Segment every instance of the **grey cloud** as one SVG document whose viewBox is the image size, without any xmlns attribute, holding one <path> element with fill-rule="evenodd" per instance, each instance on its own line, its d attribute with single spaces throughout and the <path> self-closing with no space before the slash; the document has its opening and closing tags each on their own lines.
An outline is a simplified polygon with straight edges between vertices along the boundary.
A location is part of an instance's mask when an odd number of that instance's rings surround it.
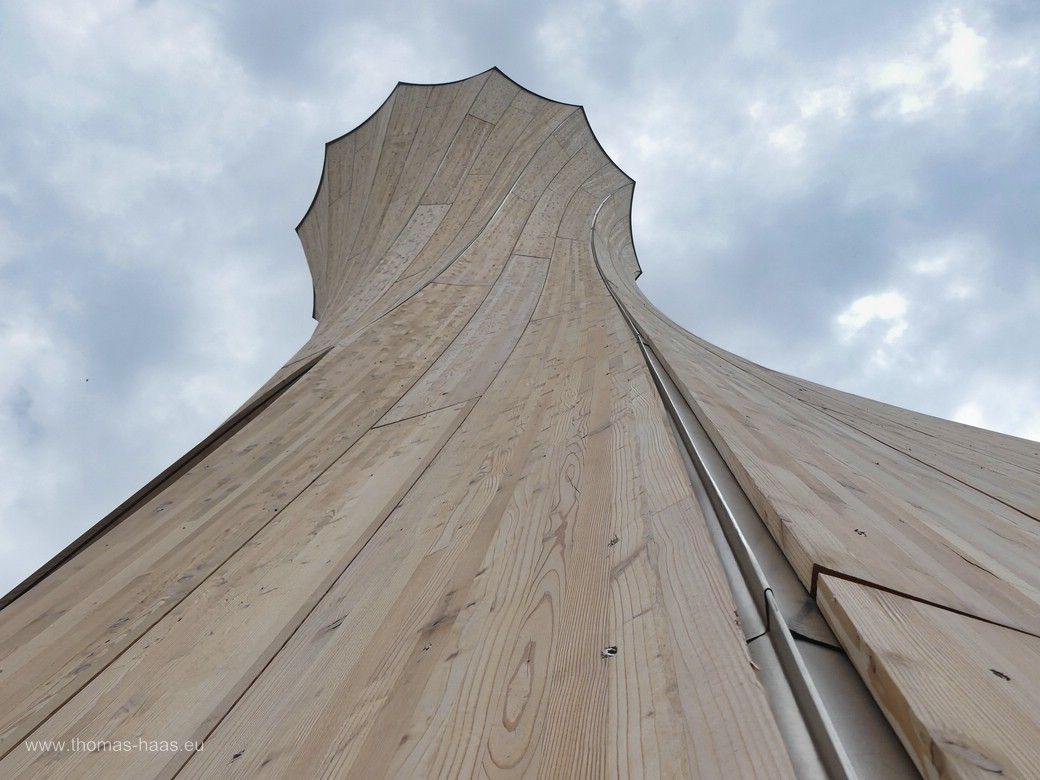
<svg viewBox="0 0 1040 780">
<path fill-rule="evenodd" d="M 368 117 L 397 80 L 442 81 L 468 76 L 495 64 L 532 89 L 561 100 L 583 103 L 607 151 L 638 181 L 634 214 L 645 289 L 678 322 L 722 345 L 772 367 L 936 414 L 954 415 L 1023 435 L 1040 436 L 1040 374 L 1034 356 L 1040 301 L 1037 219 L 1040 196 L 1040 56 L 1034 52 L 1040 12 L 1028 4 L 724 2 L 331 3 L 150 3 L 108 0 L 89 7 L 59 2 L 5 6 L 0 116 L 0 448 L 0 591 L 4 591 L 210 431 L 301 344 L 312 325 L 307 269 L 292 229 L 312 197 L 321 166 L 322 144 Z M 905 331 L 886 344 L 893 320 L 874 319 L 852 332 L 837 321 L 858 299 L 892 293 L 905 300 Z M 924 255 L 957 254 L 940 273 L 914 271 Z M 962 24 L 961 50 L 945 49 Z"/>
</svg>

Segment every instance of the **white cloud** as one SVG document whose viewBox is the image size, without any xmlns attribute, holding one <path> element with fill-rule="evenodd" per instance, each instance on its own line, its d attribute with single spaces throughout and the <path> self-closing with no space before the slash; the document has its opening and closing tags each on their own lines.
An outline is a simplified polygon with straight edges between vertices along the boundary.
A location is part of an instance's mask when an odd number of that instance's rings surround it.
<svg viewBox="0 0 1040 780">
<path fill-rule="evenodd" d="M 919 120 L 927 113 L 933 112 L 944 102 L 981 90 L 993 73 L 996 65 L 991 61 L 987 38 L 968 23 L 959 8 L 937 14 L 920 29 L 908 52 L 883 62 L 872 64 L 865 83 L 874 91 L 888 98 L 882 111 L 907 119 Z M 1009 57 L 1006 62 L 999 63 L 1000 69 L 1020 68 L 1020 58 Z"/>
<path fill-rule="evenodd" d="M 984 374 L 972 382 L 972 391 L 953 410 L 950 417 L 956 421 L 977 427 L 1008 433 L 1040 442 L 1040 383 L 1032 381 L 1008 381 L 1007 379 Z"/>
<path fill-rule="evenodd" d="M 907 299 L 898 291 L 887 292 L 863 296 L 855 300 L 835 318 L 845 340 L 855 336 L 873 321 L 880 321 L 888 325 L 884 332 L 883 341 L 888 345 L 900 339 L 907 329 L 906 315 L 908 308 Z"/>
<path fill-rule="evenodd" d="M 975 296 L 978 290 L 986 284 L 993 261 L 993 248 L 984 236 L 972 234 L 961 234 L 944 237 L 906 249 L 903 253 L 907 259 L 907 266 L 912 276 L 907 283 L 917 287 L 916 296 L 934 303 L 937 295 L 948 301 L 965 301 Z"/>
<path fill-rule="evenodd" d="M 978 427 L 985 427 L 986 415 L 980 405 L 977 401 L 968 401 L 963 403 L 954 410 L 951 417 L 954 421 Z"/>
<path fill-rule="evenodd" d="M 805 143 L 805 132 L 797 125 L 792 123 L 779 128 L 769 133 L 769 140 L 772 146 L 785 153 L 792 156 L 797 155 L 802 149 Z"/>
<path fill-rule="evenodd" d="M 950 267 L 951 259 L 948 254 L 942 254 L 922 258 L 913 263 L 910 267 L 914 273 L 927 276 L 939 276 L 946 272 Z"/>
<path fill-rule="evenodd" d="M 928 75 L 928 69 L 926 64 L 920 61 L 912 60 L 890 60 L 874 66 L 874 74 L 871 80 L 874 86 L 884 88 L 917 87 L 925 83 Z"/>
<path fill-rule="evenodd" d="M 542 55 L 576 77 L 584 76 L 589 58 L 589 51 L 593 44 L 593 34 L 602 29 L 601 20 L 604 10 L 598 2 L 585 1 L 575 3 L 554 5 L 551 11 L 537 27 L 536 36 Z"/>
<path fill-rule="evenodd" d="M 947 42 L 940 51 L 940 57 L 947 65 L 949 82 L 962 91 L 966 91 L 979 88 L 986 79 L 988 65 L 986 56 L 987 40 L 975 30 L 964 22 L 959 11 L 955 11 L 948 25 L 950 34 Z"/>
<path fill-rule="evenodd" d="M 806 91 L 799 103 L 799 110 L 802 117 L 808 119 L 829 114 L 833 117 L 840 119 L 847 116 L 851 108 L 852 96 L 848 88 L 841 86 L 827 86 Z"/>
</svg>

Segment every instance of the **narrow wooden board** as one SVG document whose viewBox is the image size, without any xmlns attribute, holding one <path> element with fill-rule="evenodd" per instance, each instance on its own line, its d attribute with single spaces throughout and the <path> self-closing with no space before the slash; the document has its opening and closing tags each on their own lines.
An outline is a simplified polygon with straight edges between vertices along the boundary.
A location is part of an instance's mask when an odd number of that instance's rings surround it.
<svg viewBox="0 0 1040 780">
<path fill-rule="evenodd" d="M 471 110 L 473 116 L 489 123 L 497 123 L 503 114 L 512 102 L 520 90 L 518 86 L 513 83 L 495 70 L 483 86 Z"/>
<path fill-rule="evenodd" d="M 442 356 L 379 422 L 382 426 L 420 413 L 481 396 L 499 371 L 527 326 L 544 284 L 549 259 L 513 256 L 497 282 L 472 319 Z"/>
</svg>

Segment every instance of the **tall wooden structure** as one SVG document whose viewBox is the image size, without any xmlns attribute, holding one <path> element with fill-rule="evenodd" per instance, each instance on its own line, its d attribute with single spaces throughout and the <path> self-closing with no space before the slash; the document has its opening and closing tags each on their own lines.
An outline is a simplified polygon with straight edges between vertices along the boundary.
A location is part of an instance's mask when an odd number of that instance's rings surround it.
<svg viewBox="0 0 1040 780">
<path fill-rule="evenodd" d="M 641 295 L 629 216 L 634 184 L 601 149 L 581 108 L 541 98 L 494 70 L 449 85 L 400 84 L 367 122 L 327 145 L 318 193 L 298 229 L 314 281 L 315 334 L 223 427 L 7 597 L 0 616 L 0 777 L 479 776 L 483 775 L 734 777 L 835 776 L 1037 777 L 1040 767 L 1040 463 L 1037 444 L 894 408 L 765 369 L 682 331 Z"/>
</svg>

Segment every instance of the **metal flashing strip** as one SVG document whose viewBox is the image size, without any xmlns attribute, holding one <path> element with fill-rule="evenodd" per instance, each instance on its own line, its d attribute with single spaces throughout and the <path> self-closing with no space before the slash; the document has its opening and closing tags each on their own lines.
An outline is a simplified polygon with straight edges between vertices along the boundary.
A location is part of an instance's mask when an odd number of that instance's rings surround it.
<svg viewBox="0 0 1040 780">
<path fill-rule="evenodd" d="M 808 593 L 687 401 L 606 278 L 596 250 L 596 224 L 606 198 L 593 216 L 591 251 L 597 271 L 636 340 L 674 427 L 695 496 L 700 504 L 727 577 L 747 645 L 798 778 L 916 778 L 921 775 L 816 606 L 813 595 Z M 756 641 L 768 636 L 769 642 Z"/>
<path fill-rule="evenodd" d="M 672 415 L 676 417 L 686 447 L 691 448 L 698 475 L 710 488 L 709 493 L 716 513 L 730 522 L 723 524 L 729 544 L 735 550 L 744 572 L 760 594 L 772 591 L 780 611 L 794 635 L 840 650 L 839 644 L 816 605 L 814 599 L 805 589 L 788 560 L 735 478 L 699 420 L 651 348 L 644 343 L 645 355 Z M 759 608 L 764 618 L 769 615 L 764 603 Z"/>
<path fill-rule="evenodd" d="M 733 590 L 745 636 L 798 777 L 863 778 L 917 778 L 916 768 L 803 586 L 749 502 L 704 429 L 649 344 L 635 330 L 639 344 L 683 447 L 694 488 L 710 527 Z M 793 618 L 803 631 L 792 630 L 789 623 Z"/>
<path fill-rule="evenodd" d="M 721 527 L 723 537 L 755 606 L 764 632 L 748 638 L 749 649 L 753 648 L 766 691 L 798 777 L 825 777 L 850 780 L 857 775 L 803 662 L 765 575 L 714 476 L 705 466 L 704 442 L 696 435 L 691 414 L 681 414 L 680 410 L 687 405 L 649 346 L 640 335 L 636 338 L 663 400 L 694 468 L 691 480 L 697 479 L 711 504 L 704 516 Z M 768 636 L 770 652 L 757 641 Z"/>
</svg>

